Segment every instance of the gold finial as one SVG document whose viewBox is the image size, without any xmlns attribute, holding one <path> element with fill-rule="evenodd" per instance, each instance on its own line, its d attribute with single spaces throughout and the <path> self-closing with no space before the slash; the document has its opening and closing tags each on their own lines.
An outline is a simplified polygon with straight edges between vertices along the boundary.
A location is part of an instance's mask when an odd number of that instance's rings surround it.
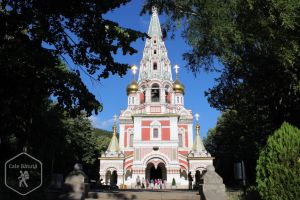
<svg viewBox="0 0 300 200">
<path fill-rule="evenodd" d="M 114 117 L 114 121 L 113 130 L 113 134 L 116 135 L 116 127 L 117 129 L 116 123 L 117 119 L 117 115 L 115 113 Z"/>
<path fill-rule="evenodd" d="M 197 113 L 195 114 L 196 122 L 196 135 L 200 135 L 200 130 L 199 119 L 200 115 Z"/>
<path fill-rule="evenodd" d="M 178 72 L 179 66 L 176 64 L 174 67 L 176 75 L 176 79 L 178 80 Z"/>
<path fill-rule="evenodd" d="M 134 76 L 134 80 L 135 80 L 135 76 L 138 69 L 139 68 L 135 65 L 134 64 L 131 68 L 132 72 Z"/>
</svg>

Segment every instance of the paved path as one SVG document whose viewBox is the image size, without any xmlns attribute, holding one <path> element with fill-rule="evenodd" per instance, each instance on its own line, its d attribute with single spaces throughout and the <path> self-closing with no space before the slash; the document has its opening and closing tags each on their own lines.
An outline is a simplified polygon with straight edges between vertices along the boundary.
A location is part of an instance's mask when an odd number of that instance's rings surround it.
<svg viewBox="0 0 300 200">
<path fill-rule="evenodd" d="M 197 191 L 181 190 L 117 190 L 119 191 L 105 192 L 89 192 L 88 198 L 85 199 L 88 200 L 93 200 L 97 199 L 110 200 L 140 200 L 138 199 L 145 200 L 200 200 L 200 196 L 199 196 Z"/>
</svg>

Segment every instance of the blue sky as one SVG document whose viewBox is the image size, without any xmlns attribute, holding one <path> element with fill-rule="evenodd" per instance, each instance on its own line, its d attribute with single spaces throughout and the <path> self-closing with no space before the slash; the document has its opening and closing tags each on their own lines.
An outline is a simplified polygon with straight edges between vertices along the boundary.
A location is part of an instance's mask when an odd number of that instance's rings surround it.
<svg viewBox="0 0 300 200">
<path fill-rule="evenodd" d="M 208 104 L 207 99 L 204 95 L 204 92 L 214 85 L 214 79 L 219 75 L 215 73 L 208 73 L 201 71 L 196 77 L 184 67 L 186 63 L 182 58 L 182 54 L 188 50 L 189 48 L 180 36 L 180 32 L 177 32 L 174 39 L 166 38 L 165 43 L 168 51 L 168 55 L 171 62 L 172 68 L 176 63 L 181 67 L 179 70 L 179 76 L 180 80 L 185 86 L 185 107 L 192 110 L 193 114 L 198 113 L 200 114 L 201 136 L 206 136 L 208 129 L 214 127 L 220 112 L 213 108 Z M 127 75 L 122 78 L 118 76 L 111 76 L 107 79 L 103 79 L 99 82 L 93 81 L 83 75 L 82 77 L 89 89 L 104 106 L 103 111 L 96 116 L 94 115 L 90 118 L 94 126 L 102 129 L 111 130 L 114 114 L 120 114 L 120 110 L 126 109 L 127 103 L 126 87 L 131 81 L 133 77 L 131 72 L 128 72 Z M 145 32 L 147 32 L 150 21 L 150 15 L 146 15 L 140 16 L 139 14 L 142 7 L 142 1 L 133 1 L 121 7 L 106 15 L 106 18 L 114 21 L 125 27 Z M 116 55 L 116 60 L 120 62 L 139 65 L 141 59 L 145 41 L 139 40 L 133 44 L 133 47 L 137 49 L 138 53 L 131 56 L 129 55 Z M 165 16 L 159 16 L 161 24 L 165 21 Z"/>
</svg>

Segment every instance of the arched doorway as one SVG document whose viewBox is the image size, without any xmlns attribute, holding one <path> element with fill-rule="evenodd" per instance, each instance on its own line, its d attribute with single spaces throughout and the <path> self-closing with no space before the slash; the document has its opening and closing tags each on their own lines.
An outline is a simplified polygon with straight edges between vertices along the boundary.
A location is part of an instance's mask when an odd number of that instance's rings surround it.
<svg viewBox="0 0 300 200">
<path fill-rule="evenodd" d="M 155 166 L 155 164 L 151 163 L 148 163 L 145 172 L 146 170 L 146 180 L 150 181 L 151 180 L 159 179 L 163 180 L 167 180 L 167 171 L 164 163 L 161 162 Z"/>
<path fill-rule="evenodd" d="M 205 168 L 199 168 L 196 170 L 195 177 L 195 183 L 196 185 L 203 184 L 203 175 L 205 174 L 206 170 Z"/>
<path fill-rule="evenodd" d="M 196 185 L 200 184 L 201 176 L 201 174 L 199 170 L 196 170 L 195 177 L 196 181 L 195 179 L 196 183 Z"/>
<path fill-rule="evenodd" d="M 105 176 L 105 183 L 106 185 L 110 185 L 114 186 L 112 185 L 117 185 L 118 175 L 117 176 L 117 171 L 115 170 L 107 170 Z"/>
<path fill-rule="evenodd" d="M 111 178 L 110 185 L 114 186 L 117 185 L 118 175 L 117 176 L 117 172 L 118 171 L 114 170 L 111 176 Z"/>
<path fill-rule="evenodd" d="M 105 175 L 105 183 L 106 185 L 110 185 L 111 177 L 111 172 L 112 171 L 108 170 Z"/>
</svg>

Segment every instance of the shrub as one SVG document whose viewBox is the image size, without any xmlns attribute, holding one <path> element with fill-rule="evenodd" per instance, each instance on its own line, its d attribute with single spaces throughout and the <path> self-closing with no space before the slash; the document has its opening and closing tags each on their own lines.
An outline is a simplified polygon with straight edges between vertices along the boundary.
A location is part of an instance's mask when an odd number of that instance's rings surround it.
<svg viewBox="0 0 300 200">
<path fill-rule="evenodd" d="M 256 171 L 256 179 L 258 191 L 261 196 L 263 200 L 285 200 L 300 199 L 300 130 L 297 128 L 285 122 L 275 133 L 268 138 L 266 148 L 261 151 L 257 164 Z"/>
<path fill-rule="evenodd" d="M 172 186 L 176 186 L 176 182 L 174 177 L 172 180 Z"/>
</svg>

